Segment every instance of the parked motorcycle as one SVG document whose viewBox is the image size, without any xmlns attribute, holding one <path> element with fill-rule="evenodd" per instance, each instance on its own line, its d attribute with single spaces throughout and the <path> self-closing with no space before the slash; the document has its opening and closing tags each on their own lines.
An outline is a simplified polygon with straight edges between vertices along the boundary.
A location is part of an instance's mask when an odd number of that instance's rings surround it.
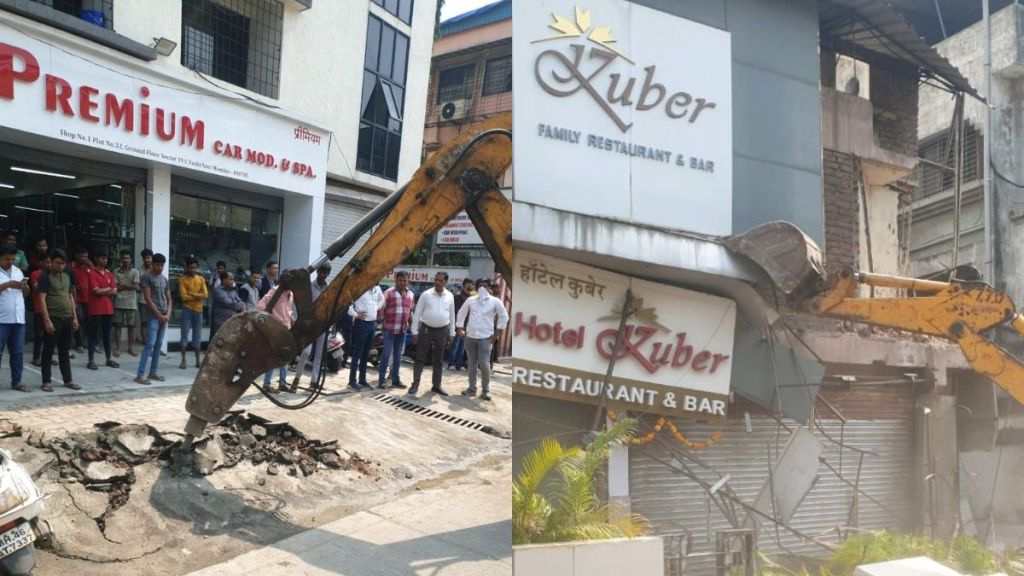
<svg viewBox="0 0 1024 576">
<path fill-rule="evenodd" d="M 50 539 L 50 525 L 40 517 L 44 508 L 43 495 L 36 486 L 28 472 L 12 458 L 8 452 L 0 449 L 0 576 L 24 576 L 30 574 L 36 564 L 34 544 Z"/>
<path fill-rule="evenodd" d="M 326 367 L 329 372 L 340 372 L 345 358 L 345 343 L 340 333 L 334 332 L 329 338 L 326 344 L 327 348 Z"/>
</svg>

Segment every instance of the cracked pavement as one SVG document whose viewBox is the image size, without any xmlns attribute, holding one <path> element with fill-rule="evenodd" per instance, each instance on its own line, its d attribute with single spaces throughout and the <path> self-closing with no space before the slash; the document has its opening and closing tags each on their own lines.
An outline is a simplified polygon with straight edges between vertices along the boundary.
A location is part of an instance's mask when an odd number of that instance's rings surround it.
<svg viewBox="0 0 1024 576">
<path fill-rule="evenodd" d="M 277 408 L 252 388 L 235 406 L 273 422 L 288 422 L 308 437 L 324 441 L 338 440 L 340 449 L 370 461 L 370 471 L 321 469 L 310 476 L 267 475 L 267 465 L 246 462 L 199 477 L 177 476 L 167 467 L 151 461 L 134 467 L 135 480 L 127 502 L 108 514 L 108 493 L 91 491 L 79 483 L 60 482 L 53 454 L 25 443 L 30 437 L 36 444 L 70 433 L 88 431 L 98 422 L 115 421 L 125 424 L 147 424 L 162 432 L 180 432 L 188 416 L 183 407 L 194 371 L 168 372 L 168 382 L 159 387 L 108 391 L 101 387 L 83 394 L 5 394 L 0 418 L 9 418 L 24 427 L 23 438 L 4 438 L 0 443 L 35 476 L 40 487 L 48 496 L 45 515 L 55 532 L 53 551 L 39 551 L 38 575 L 187 574 L 269 546 L 317 527 L 418 493 L 476 482 L 481 471 L 500 469 L 509 458 L 511 441 L 449 422 L 401 410 L 373 398 L 383 391 L 325 397 L 299 412 Z M 511 387 L 508 373 L 492 377 L 493 404 L 459 396 L 466 385 L 466 372 L 446 373 L 443 386 L 453 395 L 447 398 L 423 392 L 413 402 L 438 412 L 508 432 L 511 428 Z M 326 391 L 340 391 L 348 374 L 329 377 Z M 437 527 L 458 524 L 438 511 Z M 492 557 L 502 573 L 501 550 L 484 554 Z M 401 380 L 411 382 L 411 366 L 404 365 Z M 402 389 L 386 393 L 408 399 Z M 499 514 L 510 518 L 509 507 Z M 327 571 L 336 574 L 361 572 Z"/>
</svg>

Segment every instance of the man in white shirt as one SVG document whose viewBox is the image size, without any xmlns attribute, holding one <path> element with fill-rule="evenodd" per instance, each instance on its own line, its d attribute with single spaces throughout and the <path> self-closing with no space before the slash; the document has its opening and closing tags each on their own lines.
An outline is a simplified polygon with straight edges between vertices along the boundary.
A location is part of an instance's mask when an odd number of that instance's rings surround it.
<svg viewBox="0 0 1024 576">
<path fill-rule="evenodd" d="M 455 307 L 453 294 L 445 288 L 448 282 L 448 273 L 438 271 L 434 280 L 434 288 L 425 292 L 420 296 L 412 319 L 413 335 L 413 342 L 416 347 L 416 356 L 413 381 L 408 393 L 414 396 L 417 392 L 428 352 L 432 352 L 432 391 L 443 396 L 448 396 L 441 386 L 444 355 L 447 344 L 451 342 L 455 334 Z"/>
<path fill-rule="evenodd" d="M 469 298 L 461 308 L 457 318 L 458 334 L 464 337 L 469 367 L 468 377 L 469 386 L 461 395 L 472 397 L 476 395 L 477 370 L 480 370 L 482 389 L 481 400 L 490 401 L 489 390 L 491 349 L 493 344 L 500 336 L 509 321 L 509 316 L 501 300 L 490 295 L 491 283 L 488 278 L 481 278 L 477 283 L 477 295 Z"/>
<path fill-rule="evenodd" d="M 23 368 L 23 355 L 25 336 L 25 297 L 30 293 L 30 287 L 21 270 L 14 264 L 17 253 L 17 249 L 9 244 L 2 244 L 0 248 L 0 356 L 6 348 L 9 353 L 9 361 L 11 372 L 11 383 L 12 389 L 28 393 L 28 388 L 21 383 Z"/>
<path fill-rule="evenodd" d="M 384 305 L 383 293 L 378 285 L 374 285 L 353 302 L 348 312 L 353 319 L 351 354 L 352 360 L 350 371 L 349 388 L 354 391 L 368 390 L 372 388 L 366 380 L 366 374 L 370 351 L 374 338 L 378 312 Z"/>
</svg>

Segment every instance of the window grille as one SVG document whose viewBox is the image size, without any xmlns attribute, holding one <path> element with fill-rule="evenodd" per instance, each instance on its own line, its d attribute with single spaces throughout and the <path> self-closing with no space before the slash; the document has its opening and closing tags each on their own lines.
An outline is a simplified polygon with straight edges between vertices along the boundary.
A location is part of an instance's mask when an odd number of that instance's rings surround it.
<svg viewBox="0 0 1024 576">
<path fill-rule="evenodd" d="M 437 97 L 437 105 L 452 101 L 471 98 L 473 94 L 475 75 L 475 64 L 471 63 L 441 71 L 439 75 Z"/>
<path fill-rule="evenodd" d="M 388 12 L 394 15 L 407 24 L 411 24 L 413 0 L 372 0 L 377 4 L 382 7 Z"/>
<path fill-rule="evenodd" d="M 920 166 L 919 184 L 917 196 L 923 198 L 953 189 L 955 183 L 953 172 L 934 165 L 922 162 Z M 979 179 L 982 170 L 981 147 L 981 133 L 977 128 L 967 125 L 964 131 L 964 153 L 962 182 L 966 184 Z M 955 154 L 948 130 L 922 140 L 919 149 L 920 158 L 951 168 L 955 168 Z"/>
<path fill-rule="evenodd" d="M 181 62 L 183 66 L 271 98 L 277 98 L 279 93 L 280 65 L 283 25 L 283 4 L 277 0 L 182 0 L 182 39 Z"/>
<path fill-rule="evenodd" d="M 51 7 L 55 10 L 113 31 L 113 0 L 30 0 Z"/>
<path fill-rule="evenodd" d="M 485 68 L 482 95 L 487 96 L 512 91 L 512 58 L 511 55 L 494 59 L 487 61 Z"/>
<path fill-rule="evenodd" d="M 371 14 L 368 23 L 367 41 L 364 62 L 364 74 L 360 113 L 360 125 L 357 152 L 357 170 L 379 176 L 393 181 L 397 180 L 403 123 L 404 93 L 408 60 L 409 38 Z"/>
</svg>

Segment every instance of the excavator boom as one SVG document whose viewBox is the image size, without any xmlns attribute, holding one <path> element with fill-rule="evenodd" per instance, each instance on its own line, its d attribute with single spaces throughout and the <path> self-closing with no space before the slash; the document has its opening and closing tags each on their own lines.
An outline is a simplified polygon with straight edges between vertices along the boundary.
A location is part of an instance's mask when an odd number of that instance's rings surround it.
<svg viewBox="0 0 1024 576">
<path fill-rule="evenodd" d="M 418 170 L 407 185 L 395 192 L 328 248 L 322 257 L 308 267 L 284 271 L 269 310 L 283 291 L 292 291 L 298 316 L 290 329 L 264 311 L 236 314 L 217 331 L 190 392 L 185 409 L 191 414 L 185 430 L 189 437 L 198 436 L 208 423 L 220 420 L 257 376 L 291 361 L 303 349 L 328 330 L 354 299 L 377 283 L 442 226 L 465 208 L 506 281 L 511 282 L 511 205 L 499 189 L 498 181 L 511 163 L 511 116 L 501 115 L 481 123 L 438 151 Z M 377 228 L 314 302 L 311 297 L 310 275 L 322 264 L 340 256 L 373 226 Z"/>
<path fill-rule="evenodd" d="M 1007 294 L 981 282 L 944 282 L 861 272 L 848 268 L 842 270 L 833 278 L 826 278 L 820 259 L 820 250 L 803 232 L 787 222 L 772 222 L 727 240 L 726 245 L 757 263 L 787 297 L 790 305 L 797 310 L 821 316 L 853 321 L 948 339 L 958 344 L 974 371 L 989 378 L 1006 391 L 1019 403 L 1024 405 L 1024 364 L 1009 352 L 984 336 L 983 332 L 1004 324 L 1024 338 L 1024 317 L 1017 313 L 1013 302 Z M 858 293 L 861 286 L 887 290 L 895 295 L 883 297 L 863 296 Z"/>
</svg>

